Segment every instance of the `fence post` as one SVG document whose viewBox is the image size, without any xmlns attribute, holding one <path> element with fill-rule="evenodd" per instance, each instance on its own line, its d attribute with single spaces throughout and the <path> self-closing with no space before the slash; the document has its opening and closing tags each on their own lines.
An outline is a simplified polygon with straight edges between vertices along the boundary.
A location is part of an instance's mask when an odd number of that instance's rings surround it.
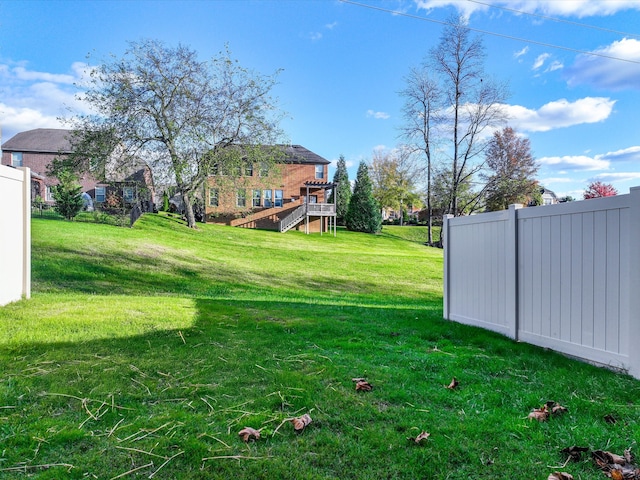
<svg viewBox="0 0 640 480">
<path fill-rule="evenodd" d="M 519 334 L 519 303 L 518 299 L 519 295 L 518 280 L 518 218 L 517 211 L 523 207 L 522 204 L 511 204 L 508 209 L 507 236 L 505 244 L 506 290 L 505 295 L 506 307 L 506 319 L 511 338 L 518 340 Z"/>
<path fill-rule="evenodd" d="M 23 232 L 22 239 L 23 246 L 22 273 L 22 296 L 28 300 L 31 296 L 31 181 L 30 168 L 26 167 L 19 167 L 23 174 L 22 191 L 23 214 L 22 223 L 22 228 Z"/>
<path fill-rule="evenodd" d="M 629 335 L 624 341 L 628 342 L 627 347 L 629 354 L 629 373 L 635 377 L 640 379 L 640 350 L 637 343 L 640 338 L 640 295 L 637 294 L 640 292 L 640 250 L 637 246 L 638 239 L 640 239 L 640 186 L 630 188 L 630 218 L 629 233 L 630 237 L 629 242 L 630 247 L 629 290 Z"/>
<path fill-rule="evenodd" d="M 443 276 L 443 318 L 449 320 L 449 271 L 450 267 L 449 254 L 449 220 L 455 217 L 451 214 L 447 214 L 443 216 L 443 223 L 441 233 L 443 252 L 443 269 L 444 267 Z"/>
</svg>

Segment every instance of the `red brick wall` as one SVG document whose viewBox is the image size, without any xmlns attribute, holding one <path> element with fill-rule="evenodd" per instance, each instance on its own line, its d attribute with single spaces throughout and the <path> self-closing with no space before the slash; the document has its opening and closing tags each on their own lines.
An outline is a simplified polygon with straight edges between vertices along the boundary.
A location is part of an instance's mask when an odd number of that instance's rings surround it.
<svg viewBox="0 0 640 480">
<path fill-rule="evenodd" d="M 34 172 L 45 177 L 44 183 L 48 186 L 52 186 L 58 183 L 56 178 L 47 176 L 47 166 L 56 158 L 60 156 L 58 154 L 48 153 L 41 153 L 23 152 L 23 162 L 22 166 L 30 168 L 32 172 Z M 94 199 L 94 194 L 95 186 L 100 183 L 88 174 L 84 174 L 80 179 L 80 183 L 84 192 L 87 192 Z M 11 152 L 2 151 L 2 164 L 7 165 L 11 165 Z M 44 199 L 44 191 L 42 196 Z"/>
<path fill-rule="evenodd" d="M 205 200 L 207 217 L 213 216 L 212 221 L 215 221 L 215 217 L 221 218 L 231 218 L 257 210 L 252 207 L 252 189 L 258 189 L 264 190 L 268 189 L 272 190 L 272 201 L 275 201 L 275 190 L 283 190 L 284 209 L 292 200 L 296 201 L 307 194 L 306 182 L 328 182 L 328 165 L 323 165 L 323 179 L 315 179 L 315 165 L 303 164 L 282 164 L 267 177 L 259 177 L 257 168 L 254 168 L 252 177 L 243 177 L 239 178 L 211 176 L 207 181 L 208 187 Z M 246 190 L 246 204 L 245 208 L 236 206 L 236 191 L 241 188 Z M 218 188 L 218 207 L 210 207 L 209 202 L 209 188 Z M 319 203 L 325 202 L 324 190 L 318 188 L 309 190 L 309 195 L 316 195 Z"/>
</svg>

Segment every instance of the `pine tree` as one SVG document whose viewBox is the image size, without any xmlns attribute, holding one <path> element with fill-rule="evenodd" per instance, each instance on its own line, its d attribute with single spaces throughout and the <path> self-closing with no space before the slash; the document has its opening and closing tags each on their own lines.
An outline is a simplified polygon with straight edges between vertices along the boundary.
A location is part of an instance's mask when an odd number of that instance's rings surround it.
<svg viewBox="0 0 640 480">
<path fill-rule="evenodd" d="M 82 193 L 82 188 L 78 181 L 76 176 L 71 172 L 67 170 L 59 173 L 58 176 L 59 184 L 53 188 L 53 197 L 56 203 L 55 210 L 61 215 L 70 221 L 79 213 L 83 206 Z"/>
<path fill-rule="evenodd" d="M 368 171 L 368 167 L 363 160 L 359 166 L 352 196 L 349 205 L 346 217 L 346 225 L 348 230 L 369 233 L 379 233 L 381 230 L 381 224 L 382 220 L 379 206 L 372 194 L 372 185 Z"/>
<path fill-rule="evenodd" d="M 345 159 L 343 155 L 340 155 L 337 165 L 336 171 L 333 178 L 333 182 L 337 185 L 337 202 L 335 199 L 335 194 L 332 192 L 330 201 L 336 203 L 336 209 L 337 223 L 344 226 L 352 193 Z"/>
</svg>

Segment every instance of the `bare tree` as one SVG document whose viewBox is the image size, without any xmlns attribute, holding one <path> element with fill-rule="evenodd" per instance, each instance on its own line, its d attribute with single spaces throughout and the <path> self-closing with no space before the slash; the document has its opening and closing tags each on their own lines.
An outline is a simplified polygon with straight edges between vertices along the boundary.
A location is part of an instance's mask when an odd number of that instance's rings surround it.
<svg viewBox="0 0 640 480">
<path fill-rule="evenodd" d="M 432 227 L 433 223 L 433 194 L 432 190 L 434 153 L 438 134 L 437 130 L 442 121 L 441 94 L 439 83 L 428 73 L 428 66 L 424 65 L 419 68 L 412 68 L 405 79 L 406 88 L 399 93 L 405 100 L 403 112 L 406 123 L 401 129 L 402 135 L 413 150 L 423 155 L 426 162 L 425 174 L 426 178 L 426 197 L 428 244 L 433 245 Z"/>
<path fill-rule="evenodd" d="M 446 134 L 450 139 L 451 168 L 450 197 L 447 213 L 459 214 L 459 186 L 466 183 L 482 169 L 483 162 L 479 160 L 486 146 L 484 139 L 488 130 L 500 125 L 505 121 L 505 113 L 502 107 L 507 96 L 507 89 L 484 75 L 483 68 L 485 53 L 481 40 L 477 37 L 472 37 L 462 17 L 458 16 L 450 20 L 449 26 L 445 28 L 437 47 L 431 50 L 429 57 L 429 63 L 439 75 L 441 90 L 444 96 L 443 108 L 442 112 L 445 116 Z"/>
<path fill-rule="evenodd" d="M 272 153 L 260 145 L 274 145 L 281 132 L 278 127 L 279 116 L 270 92 L 275 83 L 275 76 L 262 76 L 243 68 L 231 57 L 228 48 L 210 61 L 200 61 L 195 51 L 181 45 L 172 49 L 157 40 L 133 42 L 123 57 L 100 65 L 93 71 L 91 84 L 82 97 L 96 114 L 74 117 L 73 122 L 77 133 L 79 155 L 91 160 L 93 168 L 103 168 L 107 162 L 128 161 L 134 157 L 142 158 L 159 170 L 168 172 L 173 178 L 183 199 L 188 226 L 195 227 L 193 204 L 194 196 L 214 167 L 240 162 L 248 156 L 269 157 Z M 230 173 L 236 168 L 226 168 Z"/>
</svg>

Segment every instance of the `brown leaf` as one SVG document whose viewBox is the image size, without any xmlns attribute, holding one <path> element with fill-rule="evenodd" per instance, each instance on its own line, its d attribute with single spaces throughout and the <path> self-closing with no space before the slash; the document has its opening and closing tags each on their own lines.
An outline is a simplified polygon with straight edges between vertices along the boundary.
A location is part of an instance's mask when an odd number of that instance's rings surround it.
<svg viewBox="0 0 640 480">
<path fill-rule="evenodd" d="M 547 480 L 574 480 L 574 478 L 571 474 L 564 472 L 555 472 L 549 475 Z"/>
<path fill-rule="evenodd" d="M 296 431 L 300 431 L 304 430 L 304 428 L 312 422 L 312 420 L 309 414 L 305 414 L 301 416 L 291 420 L 293 424 L 295 432 Z"/>
<path fill-rule="evenodd" d="M 355 390 L 358 391 L 371 391 L 373 388 L 371 384 L 365 380 L 361 380 L 357 382 L 356 383 Z"/>
<path fill-rule="evenodd" d="M 414 438 L 409 437 L 408 440 L 414 441 L 417 445 L 418 444 L 423 440 L 429 439 L 430 433 L 426 432 L 427 431 L 422 431 L 421 433 Z"/>
<path fill-rule="evenodd" d="M 613 480 L 624 480 L 624 473 L 620 470 L 618 468 L 614 468 L 609 472 L 612 479 Z"/>
<path fill-rule="evenodd" d="M 534 409 L 528 416 L 529 419 L 534 419 L 540 422 L 546 421 L 549 417 L 550 414 L 546 405 L 543 405 L 542 407 L 538 409 Z"/>
<path fill-rule="evenodd" d="M 257 430 L 253 428 L 249 427 L 246 427 L 240 431 L 239 434 L 245 442 L 248 442 L 251 438 L 256 439 L 256 440 L 260 438 L 260 432 Z"/>
<path fill-rule="evenodd" d="M 581 453 L 590 450 L 586 447 L 573 446 L 562 449 L 561 452 L 570 455 L 571 460 L 575 461 L 579 461 L 581 457 Z"/>
<path fill-rule="evenodd" d="M 454 377 L 453 377 L 450 383 L 446 388 L 454 390 L 459 384 L 459 381 Z"/>
</svg>

